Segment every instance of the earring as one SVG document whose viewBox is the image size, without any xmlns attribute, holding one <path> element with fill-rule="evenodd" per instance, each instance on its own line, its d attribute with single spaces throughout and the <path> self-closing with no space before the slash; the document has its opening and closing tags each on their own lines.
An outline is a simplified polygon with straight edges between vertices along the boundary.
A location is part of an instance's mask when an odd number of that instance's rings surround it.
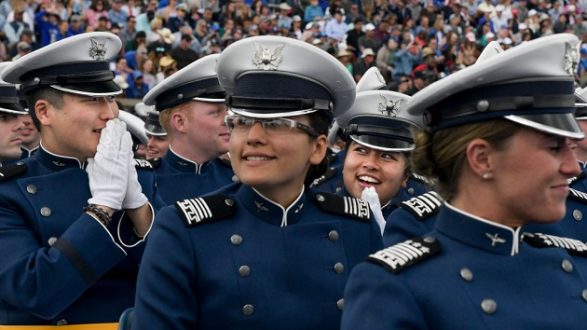
<svg viewBox="0 0 587 330">
<path fill-rule="evenodd" d="M 482 176 L 483 179 L 488 179 L 492 176 L 488 173 L 484 173 Z"/>
</svg>

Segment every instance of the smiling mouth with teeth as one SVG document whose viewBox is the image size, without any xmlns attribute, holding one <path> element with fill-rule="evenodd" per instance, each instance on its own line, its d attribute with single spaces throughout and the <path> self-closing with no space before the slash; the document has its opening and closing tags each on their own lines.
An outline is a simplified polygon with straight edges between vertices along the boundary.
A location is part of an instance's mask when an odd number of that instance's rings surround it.
<svg viewBox="0 0 587 330">
<path fill-rule="evenodd" d="M 251 161 L 257 161 L 268 160 L 272 159 L 270 157 L 254 156 L 248 156 L 250 157 L 246 157 L 245 159 Z"/>
<path fill-rule="evenodd" d="M 376 179 L 372 177 L 368 176 L 358 176 L 358 179 L 363 182 L 368 183 L 374 184 L 378 184 L 380 183 L 379 180 Z"/>
</svg>

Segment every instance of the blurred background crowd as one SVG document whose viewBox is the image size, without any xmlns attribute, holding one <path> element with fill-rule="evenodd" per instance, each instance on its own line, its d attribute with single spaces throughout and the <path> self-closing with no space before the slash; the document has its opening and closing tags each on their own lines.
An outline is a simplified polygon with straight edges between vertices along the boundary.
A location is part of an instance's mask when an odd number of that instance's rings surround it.
<svg viewBox="0 0 587 330">
<path fill-rule="evenodd" d="M 498 41 L 505 50 L 525 41 L 556 33 L 569 32 L 576 34 L 583 42 L 577 78 L 583 88 L 587 83 L 587 43 L 586 0 L 318 0 L 203 0 L 5 0 L 0 3 L 0 61 L 14 60 L 34 50 L 69 36 L 90 31 L 109 31 L 119 36 L 123 43 L 123 51 L 112 66 L 117 82 L 125 91 L 126 99 L 140 99 L 159 82 L 200 57 L 221 51 L 232 42 L 253 35 L 281 35 L 299 39 L 326 50 L 338 59 L 358 81 L 367 69 L 375 65 L 386 79 L 389 89 L 412 95 L 434 81 L 474 63 L 485 45 L 492 40 Z"/>
</svg>

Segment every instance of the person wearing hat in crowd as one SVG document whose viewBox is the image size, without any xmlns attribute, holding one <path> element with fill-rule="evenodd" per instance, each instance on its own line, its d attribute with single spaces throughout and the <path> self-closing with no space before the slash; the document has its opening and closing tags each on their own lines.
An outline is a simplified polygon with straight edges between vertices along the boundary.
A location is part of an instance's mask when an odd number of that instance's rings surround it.
<svg viewBox="0 0 587 330">
<path fill-rule="evenodd" d="M 371 48 L 363 49 L 361 56 L 353 66 L 353 74 L 356 81 L 360 81 L 364 73 L 370 68 L 376 66 L 375 57 L 375 53 Z"/>
<path fill-rule="evenodd" d="M 528 231 L 530 224 L 546 226 L 553 225 L 565 215 L 565 198 L 569 192 L 567 179 L 579 173 L 578 163 L 568 143 L 569 139 L 582 139 L 584 135 L 574 118 L 574 71 L 577 36 L 560 34 L 531 41 L 455 73 L 435 83 L 411 98 L 407 105 L 408 113 L 426 117 L 428 130 L 417 133 L 412 162 L 421 173 L 437 178 L 441 194 L 446 201 L 440 210 L 433 231 L 392 246 L 372 255 L 353 270 L 345 291 L 345 309 L 340 329 L 391 329 L 396 328 L 427 329 L 432 325 L 437 329 L 454 329 L 455 325 L 466 325 L 471 328 L 541 328 L 576 329 L 582 327 L 587 316 L 585 302 L 587 246 L 578 240 Z M 413 208 L 423 213 L 428 211 L 425 203 Z"/>
<path fill-rule="evenodd" d="M 19 159 L 21 155 L 21 147 L 23 140 L 22 132 L 25 128 L 24 119 L 28 112 L 20 103 L 15 85 L 0 80 L 0 173 L 6 164 Z M 0 65 L 0 73 L 11 63 L 9 62 L 2 62 Z"/>
<path fill-rule="evenodd" d="M 167 154 L 170 142 L 167 133 L 160 123 L 160 113 L 157 111 L 149 111 L 147 118 L 146 117 L 144 127 L 146 134 L 148 140 L 146 144 L 146 153 L 145 158 L 148 160 L 152 160 L 156 163 Z"/>
<path fill-rule="evenodd" d="M 122 311 L 132 305 L 143 239 L 150 228 L 154 213 L 147 197 L 156 198 L 154 173 L 148 164 L 138 163 L 133 159 L 132 140 L 123 123 L 118 118 L 118 108 L 112 97 L 120 93 L 120 88 L 113 82 L 109 64 L 121 49 L 121 41 L 113 34 L 96 32 L 71 37 L 42 48 L 12 63 L 2 73 L 1 78 L 11 84 L 21 84 L 33 120 L 41 135 L 41 147 L 33 156 L 2 170 L 0 190 L 0 249 L 11 252 L 0 256 L 0 324 L 52 325 L 115 322 Z"/>
<path fill-rule="evenodd" d="M 322 172 L 327 146 L 327 132 L 332 116 L 345 112 L 353 103 L 355 96 L 355 84 L 351 76 L 337 60 L 327 53 L 302 41 L 277 36 L 261 36 L 243 39 L 232 44 L 220 55 L 217 66 L 220 83 L 227 93 L 227 102 L 233 114 L 226 117 L 226 123 L 231 132 L 229 150 L 232 166 L 240 181 L 206 196 L 184 200 L 160 210 L 142 261 L 135 310 L 135 329 L 157 328 L 176 329 L 338 329 L 344 302 L 341 298 L 349 271 L 369 253 L 381 245 L 379 231 L 366 202 L 355 198 L 315 192 L 305 186 Z"/>
<path fill-rule="evenodd" d="M 286 3 L 288 2 L 284 2 L 279 5 L 279 13 L 277 21 L 277 25 L 279 29 L 283 29 L 290 30 L 293 20 L 291 16 L 290 18 L 290 13 L 292 9 L 293 8 Z"/>
<path fill-rule="evenodd" d="M 208 193 L 233 182 L 233 171 L 228 163 L 218 158 L 228 151 L 229 132 L 224 122 L 227 111 L 224 91 L 219 84 L 215 68 L 218 54 L 204 57 L 192 63 L 163 81 L 147 94 L 143 100 L 146 105 L 155 105 L 162 128 L 157 128 L 167 133 L 169 149 L 165 156 L 154 163 L 158 182 L 158 193 L 168 205 L 176 201 Z"/>
<path fill-rule="evenodd" d="M 349 73 L 353 74 L 353 69 L 354 55 L 352 52 L 347 49 L 340 49 L 337 54 L 337 57 L 339 61 L 343 64 Z"/>
</svg>

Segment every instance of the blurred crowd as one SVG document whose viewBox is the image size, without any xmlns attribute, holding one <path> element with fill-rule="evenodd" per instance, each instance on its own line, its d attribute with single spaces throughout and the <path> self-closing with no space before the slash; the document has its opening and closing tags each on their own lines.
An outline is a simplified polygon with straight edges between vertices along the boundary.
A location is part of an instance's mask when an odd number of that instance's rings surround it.
<svg viewBox="0 0 587 330">
<path fill-rule="evenodd" d="M 202 56 L 220 52 L 232 42 L 250 36 L 271 34 L 287 36 L 305 41 L 323 49 L 337 57 L 357 81 L 371 66 L 376 66 L 386 79 L 389 89 L 412 95 L 434 81 L 474 63 L 485 45 L 495 39 L 506 50 L 525 41 L 556 33 L 569 32 L 576 34 L 583 42 L 587 42 L 587 24 L 584 20 L 587 0 L 423 0 L 287 0 L 167 0 L 5 0 L 0 3 L 0 61 L 14 60 L 36 49 L 70 36 L 89 31 L 109 31 L 119 36 L 123 44 L 123 51 L 112 66 L 117 82 L 124 90 L 127 98 L 140 99 L 159 82 Z M 587 82 L 587 47 L 581 47 L 577 78 L 583 87 Z"/>
</svg>

